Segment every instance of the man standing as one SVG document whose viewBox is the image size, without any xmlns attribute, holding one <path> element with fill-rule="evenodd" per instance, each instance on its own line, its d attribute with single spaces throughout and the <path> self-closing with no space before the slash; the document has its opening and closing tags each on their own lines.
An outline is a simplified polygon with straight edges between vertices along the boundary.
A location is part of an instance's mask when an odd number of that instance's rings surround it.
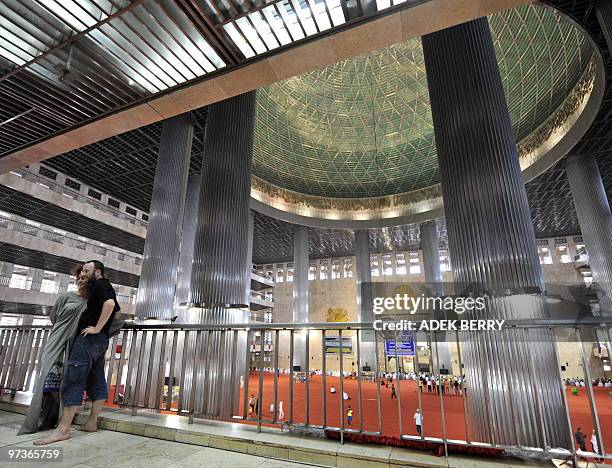
<svg viewBox="0 0 612 468">
<path fill-rule="evenodd" d="M 575 438 L 576 442 L 578 445 L 580 450 L 585 451 L 586 451 L 586 439 L 581 427 L 578 427 L 577 431 L 575 434 Z"/>
<path fill-rule="evenodd" d="M 76 339 L 72 348 L 62 380 L 61 393 L 64 406 L 63 414 L 59 424 L 55 430 L 49 437 L 35 441 L 33 445 L 44 445 L 68 439 L 73 418 L 82 402 L 83 391 L 87 390 L 88 397 L 93 401 L 90 417 L 80 430 L 94 433 L 97 429 L 97 418 L 108 395 L 104 370 L 105 356 L 109 341 L 108 332 L 116 312 L 120 310 L 114 289 L 104 275 L 104 266 L 101 262 L 93 260 L 86 263 L 81 271 L 93 280 L 86 310 L 82 314 L 78 327 L 80 334 Z"/>
<path fill-rule="evenodd" d="M 418 408 L 414 414 L 414 418 L 417 432 L 420 437 L 422 434 L 422 420 L 423 418 L 419 408 Z"/>
</svg>

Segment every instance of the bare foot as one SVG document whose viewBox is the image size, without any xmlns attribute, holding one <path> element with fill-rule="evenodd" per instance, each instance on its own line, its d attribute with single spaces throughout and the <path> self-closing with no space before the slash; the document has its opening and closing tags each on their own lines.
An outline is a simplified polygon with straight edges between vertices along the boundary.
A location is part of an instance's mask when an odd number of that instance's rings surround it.
<svg viewBox="0 0 612 468">
<path fill-rule="evenodd" d="M 96 432 L 97 430 L 97 423 L 93 423 L 88 420 L 87 422 L 79 427 L 78 430 L 86 432 Z"/>
<path fill-rule="evenodd" d="M 36 446 L 46 445 L 61 441 L 66 440 L 70 438 L 70 431 L 64 432 L 59 431 L 56 429 L 51 435 L 45 438 L 36 440 L 32 444 Z"/>
</svg>

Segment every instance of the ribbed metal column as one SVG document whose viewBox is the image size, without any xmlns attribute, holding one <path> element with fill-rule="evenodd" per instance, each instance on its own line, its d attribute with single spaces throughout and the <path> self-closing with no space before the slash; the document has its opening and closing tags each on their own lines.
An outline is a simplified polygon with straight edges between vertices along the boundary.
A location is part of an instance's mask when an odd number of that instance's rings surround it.
<svg viewBox="0 0 612 468">
<path fill-rule="evenodd" d="M 354 232 L 355 238 L 354 246 L 355 260 L 356 282 L 357 287 L 358 317 L 358 322 L 371 322 L 374 320 L 371 303 L 372 299 L 371 295 L 372 293 L 371 288 L 361 287 L 365 284 L 372 282 L 369 242 L 369 232 L 366 230 L 357 230 Z"/>
<path fill-rule="evenodd" d="M 540 317 L 545 313 L 540 293 L 543 279 L 535 244 L 535 237 L 511 124 L 487 19 L 482 18 L 424 36 L 422 40 L 435 133 L 453 272 L 457 293 L 463 292 L 468 285 L 475 294 L 496 293 L 483 314 L 471 314 L 470 318 L 504 318 Z M 563 402 L 559 390 L 559 381 L 552 335 L 547 331 L 531 331 L 528 340 L 526 332 L 505 331 L 501 333 L 475 332 L 463 337 L 470 412 L 475 440 L 497 444 L 539 446 L 571 446 Z"/>
<path fill-rule="evenodd" d="M 423 257 L 425 282 L 429 284 L 434 294 L 438 295 L 443 293 L 443 278 L 440 266 L 439 241 L 438 242 L 436 222 L 432 220 L 420 224 L 420 244 Z"/>
<path fill-rule="evenodd" d="M 191 114 L 187 113 L 165 120 L 162 125 L 162 131 L 148 223 L 147 231 L 135 310 L 135 317 L 152 317 L 169 320 L 173 314 L 173 309 L 181 231 L 193 135 L 193 123 Z"/>
<path fill-rule="evenodd" d="M 294 232 L 294 261 L 293 284 L 293 323 L 307 323 L 309 320 L 309 283 L 308 279 L 309 269 L 309 234 L 308 229 L 304 226 L 296 226 Z M 308 361 L 305 351 L 305 335 L 299 331 L 294 334 L 295 341 L 293 366 L 300 366 L 302 371 L 305 371 Z"/>
<path fill-rule="evenodd" d="M 596 161 L 593 157 L 571 157 L 566 161 L 565 169 L 570 186 L 582 234 L 589 257 L 589 262 L 594 281 L 599 289 L 598 293 L 601 311 L 602 315 L 612 316 L 612 216 L 608 200 Z"/>
<path fill-rule="evenodd" d="M 612 54 L 612 2 L 609 0 L 593 0 L 595 7 L 595 12 L 607 43 L 609 53 Z"/>
<path fill-rule="evenodd" d="M 355 259 L 356 285 L 358 316 L 358 322 L 372 322 L 375 318 L 372 309 L 372 303 L 371 268 L 369 242 L 369 230 L 356 230 L 354 233 L 355 237 L 354 246 Z M 373 335 L 362 331 L 360 348 L 362 367 L 368 366 L 375 369 L 376 356 L 375 343 Z"/>
<path fill-rule="evenodd" d="M 440 266 L 439 242 L 437 234 L 437 226 L 435 220 L 430 220 L 420 225 L 420 245 L 422 253 L 423 261 L 425 282 L 430 293 L 434 296 L 440 296 L 444 294 L 444 289 L 443 278 Z M 449 334 L 448 336 L 443 333 L 437 333 L 437 337 L 439 341 L 437 348 L 438 355 L 434 362 L 439 364 L 439 368 L 448 369 L 452 374 L 452 367 L 450 342 L 445 340 L 454 338 Z"/>
<path fill-rule="evenodd" d="M 249 210 L 253 132 L 255 109 L 255 92 L 250 92 L 209 106 L 205 132 L 203 164 L 191 279 L 191 322 L 202 324 L 231 324 L 248 322 L 248 305 L 245 301 L 249 284 L 245 273 L 249 264 L 247 257 L 249 245 Z M 232 350 L 229 333 L 222 344 L 222 333 L 214 332 L 209 339 L 207 355 L 203 355 L 200 366 L 206 366 L 206 388 L 203 393 L 206 397 L 201 409 L 204 413 L 227 419 L 238 410 L 238 387 L 232 387 L 231 365 L 234 358 L 237 370 L 236 384 L 246 377 L 244 360 L 246 341 L 241 341 L 235 358 L 230 355 Z"/>
<path fill-rule="evenodd" d="M 253 245 L 254 227 L 254 212 L 250 211 L 249 215 L 247 240 L 248 238 L 247 251 L 247 258 L 246 281 L 247 287 L 245 293 L 245 303 L 248 304 L 250 303 L 250 290 L 252 267 L 253 267 L 252 260 Z"/>
<path fill-rule="evenodd" d="M 198 214 L 199 195 L 201 180 L 201 174 L 197 174 L 189 176 L 187 186 L 181 236 L 177 278 L 177 284 L 174 303 L 179 315 L 179 324 L 183 321 L 181 315 L 184 310 L 177 307 L 182 303 L 187 303 L 191 302 L 190 294 L 191 286 L 191 275 L 193 259 L 195 237 Z"/>
</svg>

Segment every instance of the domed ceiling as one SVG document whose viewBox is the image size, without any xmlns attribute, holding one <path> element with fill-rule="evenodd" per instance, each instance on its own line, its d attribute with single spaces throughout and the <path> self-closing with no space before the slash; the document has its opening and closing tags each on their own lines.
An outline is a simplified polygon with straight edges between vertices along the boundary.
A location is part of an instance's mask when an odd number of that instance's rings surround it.
<svg viewBox="0 0 612 468">
<path fill-rule="evenodd" d="M 253 162 L 254 175 L 268 184 L 302 194 L 336 198 L 366 198 L 405 193 L 431 186 L 440 182 L 425 68 L 420 39 L 416 38 L 370 54 L 349 60 L 300 76 L 258 90 Z M 592 48 L 583 33 L 551 9 L 538 5 L 528 5 L 502 12 L 489 18 L 505 92 L 517 143 L 526 138 L 558 109 L 579 81 L 592 56 Z"/>
</svg>

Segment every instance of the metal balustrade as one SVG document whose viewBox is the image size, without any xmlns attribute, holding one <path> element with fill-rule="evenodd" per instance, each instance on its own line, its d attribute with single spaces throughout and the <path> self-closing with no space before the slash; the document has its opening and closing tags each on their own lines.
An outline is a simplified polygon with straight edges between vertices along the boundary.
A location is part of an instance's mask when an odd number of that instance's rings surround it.
<svg viewBox="0 0 612 468">
<path fill-rule="evenodd" d="M 93 253 L 120 261 L 137 265 L 141 264 L 142 259 L 139 255 L 118 250 L 110 246 L 102 246 L 80 239 L 72 234 L 65 232 L 58 233 L 35 225 L 22 222 L 0 215 L 0 228 L 1 228 L 30 235 L 34 237 L 50 241 L 70 247 Z"/>
<path fill-rule="evenodd" d="M 101 211 L 108 213 L 115 217 L 126 221 L 132 224 L 140 226 L 147 227 L 148 222 L 114 208 L 95 199 L 87 196 L 78 191 L 69 188 L 69 187 L 59 184 L 53 180 L 42 176 L 26 169 L 21 168 L 11 171 L 16 175 L 21 177 L 26 180 L 46 186 L 51 190 L 55 192 L 64 194 L 69 196 L 76 201 L 88 204 Z"/>
<path fill-rule="evenodd" d="M 525 322 L 508 322 L 507 326 L 527 334 L 541 330 L 575 335 L 593 425 L 600 436 L 601 456 L 585 455 L 572 446 L 559 448 L 495 445 L 480 442 L 472 436 L 469 408 L 469 382 L 461 378 L 458 389 L 441 385 L 432 395 L 412 377 L 425 369 L 437 380 L 444 377 L 433 372 L 441 367 L 436 333 L 419 333 L 418 341 L 425 340 L 429 345 L 424 355 L 417 353 L 411 357 L 414 372 L 402 367 L 406 358 L 398 360 L 398 335 L 386 336 L 372 330 L 371 324 L 343 323 L 213 325 L 208 326 L 163 324 L 155 325 L 128 324 L 111 342 L 107 356 L 106 372 L 110 391 L 108 404 L 131 408 L 134 413 L 140 408 L 188 416 L 191 423 L 195 417 L 248 423 L 258 427 L 267 426 L 337 433 L 342 441 L 354 434 L 371 437 L 390 436 L 425 444 L 440 444 L 446 452 L 449 446 L 467 446 L 504 450 L 517 453 L 568 459 L 584 457 L 612 459 L 612 455 L 602 441 L 612 428 L 599 416 L 598 405 L 610 405 L 610 399 L 595 395 L 588 362 L 589 354 L 581 339 L 581 332 L 598 330 L 610 347 L 610 319 L 584 318 L 579 325 L 573 320 L 541 320 Z M 0 327 L 0 388 L 8 389 L 13 393 L 31 389 L 50 326 Z M 462 409 L 463 419 L 462 435 L 457 438 L 457 419 L 451 425 L 445 415 L 449 403 Z M 573 442 L 572 417 L 559 364 L 558 387 L 562 396 Z M 371 367 L 364 366 L 363 351 L 368 335 L 374 339 L 375 361 Z M 206 402 L 212 399 L 232 407 L 231 418 L 220 417 Z M 214 342 L 226 347 L 228 359 L 214 364 L 210 358 Z M 398 398 L 387 403 L 385 378 L 392 372 Z M 252 354 L 251 349 L 240 344 L 258 342 L 261 349 L 272 347 L 272 361 L 265 362 L 265 353 Z M 414 430 L 411 417 L 415 404 L 424 416 L 421 435 Z M 395 352 L 396 369 L 391 367 L 383 346 L 385 340 L 393 341 Z M 459 370 L 463 368 L 461 357 L 463 343 L 456 332 L 451 345 L 457 350 Z M 210 385 L 216 372 L 228 374 L 228 387 Z M 356 416 L 354 426 L 348 427 L 344 417 L 349 404 L 354 408 Z M 294 369 L 292 365 L 299 353 L 305 353 L 308 368 Z M 538 400 L 538 376 L 531 373 L 527 387 L 532 386 Z M 339 359 L 349 341 L 354 349 L 354 357 Z M 336 344 L 338 354 L 330 354 L 326 337 Z M 560 365 L 558 350 L 565 342 L 556 341 L 557 361 Z M 540 423 L 528 430 L 543 431 L 539 412 Z M 344 400 L 343 393 L 351 391 L 351 400 Z M 331 384 L 338 386 L 336 393 L 328 392 Z M 527 366 L 533 370 L 533 362 L 526 362 Z M 436 410 L 441 418 L 431 417 Z M 531 361 L 539 357 L 528 354 Z M 388 421 L 391 417 L 394 423 L 390 428 Z M 519 391 L 509 386 L 508 392 Z"/>
<path fill-rule="evenodd" d="M 18 286 L 11 286 L 11 284 L 13 277 L 11 276 L 0 275 L 0 287 L 2 287 L 20 290 L 34 291 L 39 292 L 58 295 L 66 293 L 68 290 L 68 285 L 73 283 L 71 279 L 69 282 L 59 282 L 55 279 L 55 286 L 53 292 L 45 291 L 41 291 L 42 285 L 44 278 L 41 280 L 31 280 L 27 279 L 27 275 L 20 275 L 26 277 L 22 285 Z M 120 304 L 131 304 L 136 295 L 136 292 L 132 295 L 117 294 L 117 299 Z"/>
</svg>

